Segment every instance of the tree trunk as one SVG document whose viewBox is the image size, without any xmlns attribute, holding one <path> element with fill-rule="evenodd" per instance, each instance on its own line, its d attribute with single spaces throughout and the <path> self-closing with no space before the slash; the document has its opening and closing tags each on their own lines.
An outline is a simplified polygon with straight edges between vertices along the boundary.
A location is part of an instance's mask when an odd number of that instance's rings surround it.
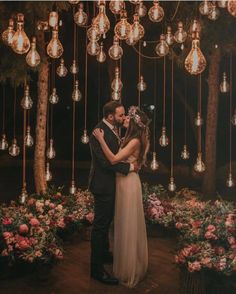
<svg viewBox="0 0 236 294">
<path fill-rule="evenodd" d="M 45 174 L 45 160 L 46 138 L 46 126 L 47 118 L 48 96 L 48 87 L 49 67 L 46 55 L 45 54 L 45 49 L 44 32 L 39 31 L 37 35 L 37 42 L 40 50 L 41 60 L 41 64 L 38 77 L 38 84 L 37 82 L 38 93 L 37 112 L 36 133 L 34 161 L 34 176 L 36 193 L 45 193 L 47 189 L 47 184 Z"/>
<path fill-rule="evenodd" d="M 204 195 L 208 198 L 214 198 L 216 190 L 215 184 L 216 178 L 216 154 L 217 132 L 218 106 L 219 90 L 219 74 L 221 54 L 219 49 L 215 49 L 210 56 L 209 61 L 209 67 L 208 82 L 209 92 L 207 110 L 206 128 L 205 143 L 205 158 L 206 170 L 204 175 L 203 184 L 203 191 Z"/>
</svg>

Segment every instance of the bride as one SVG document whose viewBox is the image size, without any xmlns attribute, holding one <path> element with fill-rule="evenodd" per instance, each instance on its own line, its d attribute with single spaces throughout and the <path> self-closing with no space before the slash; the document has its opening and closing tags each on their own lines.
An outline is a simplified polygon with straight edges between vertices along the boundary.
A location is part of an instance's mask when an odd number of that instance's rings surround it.
<svg viewBox="0 0 236 294">
<path fill-rule="evenodd" d="M 114 225 L 114 259 L 113 270 L 115 275 L 120 281 L 124 285 L 132 289 L 137 283 L 143 279 L 146 273 L 148 265 L 148 254 L 146 228 L 142 202 L 142 189 L 139 174 L 132 172 L 127 176 L 117 173 L 116 178 L 116 195 Z M 104 153 L 108 160 L 113 164 L 123 161 L 132 163 L 137 162 L 140 166 L 145 163 L 146 157 L 149 147 L 149 130 L 148 126 L 149 120 L 145 113 L 133 105 L 129 110 L 128 115 L 124 122 L 124 127 L 127 128 L 125 136 L 119 152 L 115 156 L 111 151 L 105 142 L 103 130 L 99 129 L 95 129 L 93 134 L 99 142 Z"/>
</svg>

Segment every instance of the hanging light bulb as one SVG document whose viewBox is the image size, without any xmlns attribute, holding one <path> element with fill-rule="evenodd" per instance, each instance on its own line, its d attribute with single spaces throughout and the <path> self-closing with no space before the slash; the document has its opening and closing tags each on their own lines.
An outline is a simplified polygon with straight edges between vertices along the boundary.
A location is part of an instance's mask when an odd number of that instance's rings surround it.
<svg viewBox="0 0 236 294">
<path fill-rule="evenodd" d="M 64 64 L 64 60 L 62 57 L 60 60 L 60 65 L 57 67 L 56 72 L 59 77 L 65 77 L 67 75 L 68 71 Z"/>
<path fill-rule="evenodd" d="M 199 35 L 198 33 L 194 33 L 193 35 L 192 46 L 191 50 L 185 60 L 185 67 L 188 72 L 193 75 L 196 75 L 201 73 L 205 70 L 206 66 L 206 60 L 204 56 L 201 51 L 200 46 Z"/>
<path fill-rule="evenodd" d="M 234 126 L 236 125 L 236 109 L 234 109 L 234 115 L 232 117 L 231 121 Z"/>
<path fill-rule="evenodd" d="M 133 34 L 134 39 L 137 41 L 141 39 L 142 37 L 143 39 L 144 33 L 145 33 L 144 28 L 139 22 L 139 18 L 138 14 L 134 14 L 133 18 L 133 20 L 134 18 L 133 23 L 131 27 Z"/>
<path fill-rule="evenodd" d="M 143 1 L 141 0 L 129 0 L 132 4 L 137 5 Z"/>
<path fill-rule="evenodd" d="M 115 91 L 112 91 L 112 100 L 117 101 L 119 101 L 121 98 L 121 92 L 117 91 L 119 92 Z"/>
<path fill-rule="evenodd" d="M 145 5 L 144 6 L 143 2 L 140 2 L 135 8 L 135 13 L 137 13 L 140 18 L 143 17 L 145 17 L 147 13 L 147 9 Z"/>
<path fill-rule="evenodd" d="M 8 146 L 8 143 L 6 138 L 6 134 L 2 134 L 2 136 L 0 142 L 0 150 L 3 150 L 1 151 L 7 150 Z"/>
<path fill-rule="evenodd" d="M 24 204 L 25 204 L 27 197 L 28 199 L 28 194 L 25 187 L 23 187 L 21 193 L 19 197 L 19 203 L 23 205 Z"/>
<path fill-rule="evenodd" d="M 147 86 L 142 75 L 140 77 L 139 83 L 137 85 L 137 89 L 141 92 L 145 91 L 147 87 Z"/>
<path fill-rule="evenodd" d="M 183 149 L 181 152 L 181 158 L 185 160 L 189 159 L 190 158 L 190 154 L 187 148 L 187 145 L 185 145 L 184 144 Z"/>
<path fill-rule="evenodd" d="M 33 104 L 33 102 L 29 94 L 29 85 L 26 85 L 24 93 L 24 95 L 21 101 L 21 105 L 23 109 L 31 109 Z"/>
<path fill-rule="evenodd" d="M 83 135 L 81 137 L 81 142 L 84 144 L 88 144 L 89 142 L 89 136 L 87 135 L 87 131 L 86 128 L 83 132 Z"/>
<path fill-rule="evenodd" d="M 222 8 L 226 8 L 228 3 L 228 0 L 220 0 L 222 1 L 217 1 L 218 7 Z"/>
<path fill-rule="evenodd" d="M 64 50 L 62 45 L 58 37 L 58 30 L 57 26 L 53 28 L 52 33 L 52 38 L 47 46 L 47 54 L 52 58 L 58 58 L 62 55 Z"/>
<path fill-rule="evenodd" d="M 172 176 L 170 179 L 170 183 L 168 185 L 168 189 L 170 192 L 174 192 L 176 189 L 176 184 L 174 183 L 174 179 Z"/>
<path fill-rule="evenodd" d="M 53 28 L 58 25 L 58 13 L 55 11 L 51 11 L 49 15 L 49 26 L 51 26 Z"/>
<path fill-rule="evenodd" d="M 23 54 L 27 53 L 30 48 L 30 43 L 29 39 L 24 31 L 24 15 L 20 13 L 18 13 L 17 16 L 17 30 L 14 35 L 11 42 L 11 46 L 14 52 L 15 52 L 18 54 Z"/>
<path fill-rule="evenodd" d="M 34 36 L 32 39 L 31 48 L 27 55 L 26 56 L 26 61 L 28 65 L 32 67 L 37 67 L 35 66 L 39 65 L 40 61 L 40 56 L 36 49 L 36 39 Z"/>
<path fill-rule="evenodd" d="M 227 4 L 227 8 L 229 13 L 233 16 L 236 17 L 236 2 L 232 0 L 229 0 Z M 219 2 L 223 2 L 222 1 L 219 1 Z M 225 2 L 227 1 L 223 1 L 224 2 Z"/>
<path fill-rule="evenodd" d="M 79 70 L 76 60 L 73 60 L 73 62 L 70 68 L 70 72 L 73 74 L 77 74 L 79 71 Z"/>
<path fill-rule="evenodd" d="M 134 46 L 138 41 L 139 40 L 135 39 L 134 34 L 132 28 L 131 29 L 129 33 L 127 40 L 126 38 L 126 43 L 131 46 Z"/>
<path fill-rule="evenodd" d="M 183 28 L 183 24 L 180 20 L 180 22 L 178 22 L 178 29 L 174 35 L 174 38 L 177 43 L 181 43 L 185 42 L 186 38 L 187 38 L 187 34 L 184 30 Z"/>
<path fill-rule="evenodd" d="M 158 170 L 159 166 L 158 162 L 156 158 L 156 152 L 153 152 L 153 155 L 152 160 L 150 166 L 150 167 L 153 171 Z"/>
<path fill-rule="evenodd" d="M 215 1 L 213 1 L 212 4 L 212 9 L 208 15 L 208 19 L 212 20 L 214 21 L 218 19 L 220 14 L 220 11 L 217 7 Z"/>
<path fill-rule="evenodd" d="M 131 30 L 131 26 L 129 22 L 128 24 L 127 18 L 127 14 L 126 10 L 123 10 L 121 13 L 121 19 L 116 25 L 114 29 L 114 31 L 116 35 L 120 40 L 126 40 Z"/>
<path fill-rule="evenodd" d="M 87 36 L 90 41 L 94 41 L 95 42 L 99 40 L 101 36 L 101 35 L 98 31 L 94 26 L 91 26 L 87 31 Z"/>
<path fill-rule="evenodd" d="M 98 53 L 100 49 L 99 44 L 95 41 L 90 41 L 87 46 L 87 51 L 89 55 L 96 56 Z"/>
<path fill-rule="evenodd" d="M 167 136 L 166 135 L 166 128 L 164 127 L 162 127 L 162 132 L 161 136 L 159 140 L 159 143 L 161 147 L 165 147 L 169 144 L 169 140 Z"/>
<path fill-rule="evenodd" d="M 159 1 L 155 0 L 153 2 L 153 6 L 150 8 L 148 12 L 149 18 L 152 22 L 161 22 L 164 16 L 164 12 L 163 8 L 159 5 Z"/>
<path fill-rule="evenodd" d="M 226 183 L 227 187 L 231 188 L 232 187 L 235 185 L 235 181 L 234 180 L 231 171 L 228 175 L 228 177 Z"/>
<path fill-rule="evenodd" d="M 49 98 L 49 102 L 52 104 L 57 104 L 59 100 L 59 95 L 58 97 L 56 88 L 53 88 L 52 91 L 52 93 Z"/>
<path fill-rule="evenodd" d="M 167 34 L 165 36 L 165 42 L 166 40 L 167 45 L 171 46 L 174 42 L 174 37 L 172 33 L 171 27 L 169 25 L 167 28 Z"/>
<path fill-rule="evenodd" d="M 13 19 L 10 18 L 9 20 L 9 24 L 7 30 L 5 30 L 2 34 L 2 39 L 5 44 L 9 46 L 11 46 L 12 42 L 12 39 L 15 33 L 14 28 L 14 23 Z"/>
<path fill-rule="evenodd" d="M 26 146 L 28 147 L 32 147 L 34 143 L 33 137 L 31 136 L 30 131 L 30 126 L 27 126 L 26 136 L 25 137 L 25 141 L 24 141 Z"/>
<path fill-rule="evenodd" d="M 168 54 L 169 52 L 169 47 L 167 43 L 166 42 L 164 33 L 163 35 L 162 33 L 160 37 L 160 41 L 157 45 L 155 49 L 155 50 L 157 54 L 158 55 L 162 57 Z"/>
<path fill-rule="evenodd" d="M 116 67 L 115 70 L 115 77 L 112 82 L 111 86 L 112 90 L 116 92 L 120 92 L 123 86 L 123 84 L 120 78 L 120 76 L 119 67 Z"/>
<path fill-rule="evenodd" d="M 200 13 L 203 15 L 207 15 L 211 12 L 212 8 L 212 3 L 210 1 L 206 0 L 204 0 L 204 1 L 200 3 L 199 8 Z"/>
<path fill-rule="evenodd" d="M 193 34 L 191 33 L 196 33 L 196 32 L 200 33 L 201 31 L 201 26 L 200 22 L 196 19 L 194 19 L 193 22 L 190 27 L 190 31 L 189 29 L 191 35 Z"/>
<path fill-rule="evenodd" d="M 180 47 L 182 51 L 183 49 L 184 51 L 184 47 L 185 49 L 183 42 Z"/>
<path fill-rule="evenodd" d="M 82 95 L 79 89 L 79 82 L 80 81 L 76 80 L 74 86 L 74 88 L 72 94 L 72 100 L 76 102 L 78 102 L 82 99 Z"/>
<path fill-rule="evenodd" d="M 77 189 L 75 185 L 75 181 L 73 179 L 71 182 L 71 185 L 69 189 L 69 193 L 73 195 L 76 193 Z"/>
<path fill-rule="evenodd" d="M 109 9 L 111 10 L 113 14 L 120 14 L 121 11 L 124 7 L 124 1 L 122 0 L 113 0 L 111 1 L 110 1 L 109 5 Z"/>
<path fill-rule="evenodd" d="M 52 159 L 55 158 L 56 154 L 56 152 L 53 145 L 53 139 L 50 139 L 50 141 L 49 146 L 47 150 L 46 155 L 48 159 Z"/>
<path fill-rule="evenodd" d="M 202 160 L 202 153 L 200 152 L 199 151 L 196 162 L 194 166 L 194 169 L 195 171 L 200 173 L 205 171 L 205 165 Z"/>
<path fill-rule="evenodd" d="M 74 18 L 75 23 L 79 26 L 85 26 L 87 22 L 88 18 L 87 14 L 84 11 L 83 7 L 83 3 L 80 3 L 79 6 L 79 10 L 75 13 Z"/>
<path fill-rule="evenodd" d="M 227 81 L 227 77 L 226 72 L 223 72 L 223 80 L 220 85 L 220 89 L 221 93 L 225 93 L 229 92 L 229 87 L 230 89 L 229 83 Z"/>
<path fill-rule="evenodd" d="M 46 166 L 45 177 L 46 181 L 51 181 L 52 179 L 52 174 L 50 170 L 50 166 L 48 161 L 46 164 Z"/>
<path fill-rule="evenodd" d="M 72 5 L 77 5 L 79 2 L 79 0 L 68 0 L 68 2 Z"/>
<path fill-rule="evenodd" d="M 123 50 L 121 46 L 119 45 L 119 41 L 117 36 L 114 36 L 113 40 L 113 44 L 109 49 L 108 53 L 111 59 L 115 60 L 119 60 L 122 56 L 123 54 Z"/>
<path fill-rule="evenodd" d="M 103 43 L 101 43 L 100 46 L 100 48 L 96 58 L 98 62 L 102 63 L 105 62 L 106 58 L 106 55 L 103 49 Z"/>
<path fill-rule="evenodd" d="M 98 15 L 94 18 L 93 22 L 93 26 L 97 29 L 100 34 L 105 34 L 110 28 L 110 22 L 106 14 L 105 9 L 105 3 L 101 2 L 101 4 L 99 6 L 99 11 Z"/>
<path fill-rule="evenodd" d="M 203 118 L 201 117 L 201 113 L 199 112 L 197 112 L 197 117 L 195 119 L 195 126 L 202 126 L 203 124 Z"/>
<path fill-rule="evenodd" d="M 12 144 L 9 148 L 9 154 L 14 157 L 18 156 L 20 152 L 20 148 L 17 144 L 17 141 L 15 137 L 12 141 Z"/>
</svg>

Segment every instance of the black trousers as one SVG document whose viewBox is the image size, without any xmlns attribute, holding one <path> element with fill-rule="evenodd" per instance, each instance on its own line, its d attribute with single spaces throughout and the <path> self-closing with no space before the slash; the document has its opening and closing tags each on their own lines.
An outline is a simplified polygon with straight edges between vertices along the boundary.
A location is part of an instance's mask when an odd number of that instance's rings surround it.
<svg viewBox="0 0 236 294">
<path fill-rule="evenodd" d="M 110 225 L 113 219 L 114 215 L 115 194 L 94 194 L 95 205 L 94 209 L 95 215 L 91 237 L 91 272 L 99 272 L 103 270 L 103 262 L 104 256 L 108 253 L 109 249 L 109 231 Z"/>
</svg>

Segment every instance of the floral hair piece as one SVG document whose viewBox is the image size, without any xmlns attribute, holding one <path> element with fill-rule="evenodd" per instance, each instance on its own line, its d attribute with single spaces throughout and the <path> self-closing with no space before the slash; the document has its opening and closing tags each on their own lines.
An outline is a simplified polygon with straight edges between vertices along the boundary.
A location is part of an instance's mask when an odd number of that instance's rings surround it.
<svg viewBox="0 0 236 294">
<path fill-rule="evenodd" d="M 137 109 L 140 109 L 136 106 L 131 106 L 128 111 L 128 116 L 135 121 L 136 124 L 138 124 L 138 126 L 144 129 L 146 127 L 144 123 L 141 121 L 141 117 L 136 113 Z"/>
</svg>

